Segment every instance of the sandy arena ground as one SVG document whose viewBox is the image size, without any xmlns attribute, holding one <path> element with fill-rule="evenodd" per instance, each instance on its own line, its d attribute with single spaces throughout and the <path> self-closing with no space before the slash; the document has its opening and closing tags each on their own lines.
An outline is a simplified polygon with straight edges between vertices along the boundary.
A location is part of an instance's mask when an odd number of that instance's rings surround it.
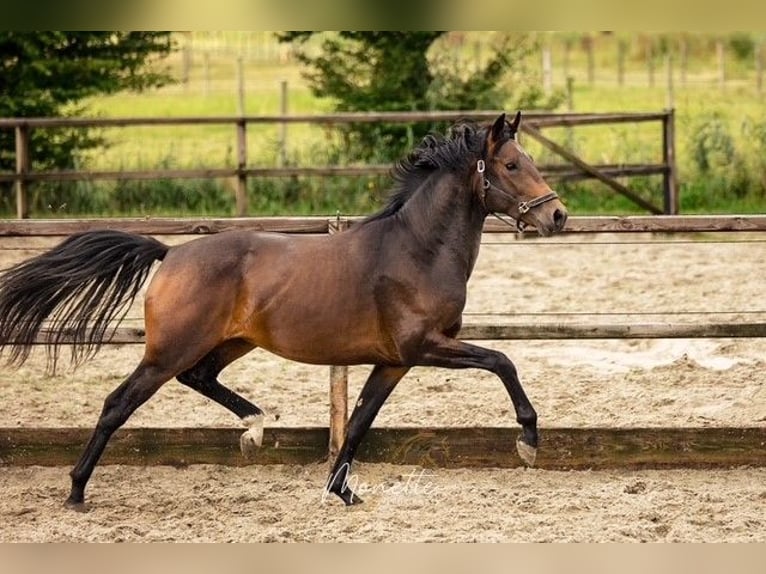
<svg viewBox="0 0 766 574">
<path fill-rule="evenodd" d="M 326 465 L 191 468 L 98 466 L 86 494 L 92 510 L 82 515 L 61 507 L 69 489 L 68 468 L 0 468 L 0 541 L 335 541 L 766 541 L 766 469 L 576 472 L 529 470 L 443 470 L 360 463 L 353 472 L 367 503 L 354 510 L 322 497 Z M 710 235 L 678 238 L 670 245 L 641 235 L 517 240 L 507 236 L 487 236 L 470 286 L 465 322 L 485 320 L 517 322 L 572 321 L 624 322 L 733 320 L 764 322 L 766 310 L 762 294 L 766 248 L 762 234 Z M 517 366 L 528 395 L 539 412 L 541 428 L 567 426 L 766 426 L 766 339 L 705 339 L 697 340 L 494 341 L 481 343 L 505 351 Z M 142 352 L 139 346 L 108 347 L 82 368 L 46 377 L 41 353 L 17 371 L 2 369 L 0 427 L 55 426 L 93 427 L 105 396 L 133 369 Z M 516 426 L 510 403 L 498 379 L 481 372 L 414 369 L 399 385 L 374 423 L 378 426 Z M 257 350 L 225 370 L 221 380 L 263 408 L 268 413 L 267 426 L 308 426 L 328 424 L 327 368 L 298 365 Z M 130 419 L 128 426 L 239 426 L 232 414 L 172 381 Z M 29 256 L 51 242 L 3 239 L 0 267 Z M 351 368 L 350 393 L 355 398 L 369 368 Z M 127 324 L 141 324 L 139 308 Z M 585 316 L 534 315 L 576 312 Z M 707 316 L 711 311 L 726 312 L 726 316 Z"/>
</svg>

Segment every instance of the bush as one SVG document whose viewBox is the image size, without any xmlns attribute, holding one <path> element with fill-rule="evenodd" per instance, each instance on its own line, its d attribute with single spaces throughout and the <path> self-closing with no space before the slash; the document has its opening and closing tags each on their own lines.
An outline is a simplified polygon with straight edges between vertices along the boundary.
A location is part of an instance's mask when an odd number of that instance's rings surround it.
<svg viewBox="0 0 766 574">
<path fill-rule="evenodd" d="M 763 197 L 766 184 L 766 124 L 747 118 L 742 122 L 739 137 L 733 135 L 729 126 L 720 115 L 716 114 L 700 121 L 692 131 L 690 150 L 693 168 L 693 172 L 687 176 L 688 183 L 687 187 L 693 198 L 703 193 L 708 195 L 710 201 L 722 203 L 734 199 L 747 199 L 756 200 Z"/>
<path fill-rule="evenodd" d="M 731 164 L 736 154 L 734 141 L 721 117 L 717 114 L 708 119 L 702 120 L 692 132 L 692 155 L 696 168 L 706 174 L 713 174 Z"/>
<path fill-rule="evenodd" d="M 741 61 L 750 61 L 754 57 L 756 45 L 752 34 L 741 32 L 737 32 L 730 35 L 727 43 L 729 48 L 737 59 Z"/>
</svg>

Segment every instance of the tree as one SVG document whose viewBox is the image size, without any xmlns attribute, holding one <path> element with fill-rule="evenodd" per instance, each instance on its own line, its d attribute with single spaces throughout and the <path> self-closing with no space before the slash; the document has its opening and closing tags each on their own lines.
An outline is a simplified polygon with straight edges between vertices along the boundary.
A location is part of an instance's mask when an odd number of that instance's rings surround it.
<svg viewBox="0 0 766 574">
<path fill-rule="evenodd" d="M 526 37 L 499 36 L 497 42 L 489 44 L 487 54 L 480 63 L 455 56 L 460 50 L 440 50 L 437 42 L 449 39 L 445 31 L 409 32 L 347 31 L 332 33 L 296 31 L 277 34 L 280 41 L 294 43 L 296 58 L 308 68 L 304 73 L 315 96 L 332 99 L 337 111 L 403 111 L 499 109 L 510 103 L 516 106 L 543 108 L 555 106 L 561 97 L 545 100 L 541 90 L 525 78 L 523 62 L 532 47 Z M 424 122 L 411 125 L 376 123 L 358 123 L 341 127 L 345 150 L 349 158 L 391 160 L 399 157 L 428 132 L 444 126 Z"/>
<path fill-rule="evenodd" d="M 59 31 L 27 32 L 0 31 L 0 117 L 38 117 L 79 115 L 84 111 L 83 99 L 98 94 L 108 94 L 123 90 L 139 90 L 164 85 L 172 80 L 165 71 L 154 71 L 149 66 L 155 59 L 164 57 L 171 52 L 174 46 L 169 32 L 63 32 Z M 32 133 L 30 149 L 35 169 L 72 168 L 76 151 L 101 143 L 98 138 L 80 129 L 38 130 Z M 14 132 L 3 129 L 0 133 L 0 169 L 13 171 L 15 163 Z"/>
</svg>

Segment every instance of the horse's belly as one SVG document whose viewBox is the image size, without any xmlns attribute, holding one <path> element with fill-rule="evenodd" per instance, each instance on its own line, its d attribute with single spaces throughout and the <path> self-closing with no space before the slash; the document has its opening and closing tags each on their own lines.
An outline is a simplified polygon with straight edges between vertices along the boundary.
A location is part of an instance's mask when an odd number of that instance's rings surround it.
<svg viewBox="0 0 766 574">
<path fill-rule="evenodd" d="M 261 347 L 287 359 L 312 364 L 342 365 L 398 362 L 396 356 L 382 342 L 374 328 L 365 329 L 360 327 L 348 328 L 338 324 L 318 325 L 308 319 L 302 326 L 293 325 L 292 329 L 286 326 L 271 328 L 260 336 L 256 335 L 256 343 Z"/>
<path fill-rule="evenodd" d="M 340 289 L 335 291 L 335 297 L 315 297 L 317 290 L 303 289 L 303 297 L 295 297 L 292 293 L 284 293 L 285 297 L 275 296 L 266 304 L 255 309 L 245 327 L 247 339 L 259 347 L 291 360 L 314 364 L 366 364 L 387 361 L 393 357 L 382 341 L 377 313 L 372 304 L 365 304 L 366 298 L 357 290 L 349 289 L 340 297 Z"/>
</svg>

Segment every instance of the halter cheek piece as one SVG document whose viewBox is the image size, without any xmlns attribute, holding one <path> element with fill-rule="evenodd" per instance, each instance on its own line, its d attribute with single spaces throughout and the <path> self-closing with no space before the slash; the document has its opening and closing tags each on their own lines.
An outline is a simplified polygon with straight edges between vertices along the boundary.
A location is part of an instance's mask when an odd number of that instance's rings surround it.
<svg viewBox="0 0 766 574">
<path fill-rule="evenodd" d="M 517 210 L 520 216 L 526 213 L 532 209 L 547 202 L 558 198 L 558 195 L 553 191 L 528 201 L 520 201 L 515 197 L 501 188 L 491 183 L 485 174 L 486 168 L 485 162 L 482 158 L 477 161 L 477 172 L 481 175 L 483 180 L 480 195 L 480 199 L 483 206 L 486 210 L 501 221 L 509 225 L 509 223 L 495 212 L 489 209 L 486 204 L 486 197 L 487 191 L 491 189 L 505 196 L 513 201 L 517 201 Z M 519 232 L 523 232 L 527 225 L 520 218 L 516 218 L 516 227 Z"/>
</svg>

